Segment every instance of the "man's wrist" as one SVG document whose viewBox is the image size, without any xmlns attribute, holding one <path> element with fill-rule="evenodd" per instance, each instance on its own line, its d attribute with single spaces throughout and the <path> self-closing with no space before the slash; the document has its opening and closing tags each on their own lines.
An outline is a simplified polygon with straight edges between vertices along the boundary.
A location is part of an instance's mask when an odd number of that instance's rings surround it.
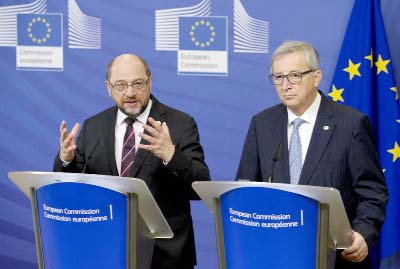
<svg viewBox="0 0 400 269">
<path fill-rule="evenodd" d="M 69 166 L 68 165 L 72 162 L 70 161 L 66 161 L 61 157 L 61 153 L 59 156 L 59 157 L 62 163 L 63 167 Z"/>
<path fill-rule="evenodd" d="M 167 156 L 167 158 L 163 159 L 163 164 L 166 165 L 170 162 L 173 157 L 173 156 L 175 152 L 175 145 L 172 145 L 170 156 Z"/>
</svg>

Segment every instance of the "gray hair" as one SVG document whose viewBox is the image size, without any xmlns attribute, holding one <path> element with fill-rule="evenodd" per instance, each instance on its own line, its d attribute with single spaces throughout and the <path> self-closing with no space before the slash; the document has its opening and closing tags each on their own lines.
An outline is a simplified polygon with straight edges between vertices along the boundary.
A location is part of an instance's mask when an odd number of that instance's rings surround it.
<svg viewBox="0 0 400 269">
<path fill-rule="evenodd" d="M 285 41 L 274 51 L 270 65 L 270 74 L 272 74 L 273 73 L 272 66 L 275 60 L 280 57 L 291 53 L 301 52 L 304 53 L 305 59 L 310 69 L 315 70 L 316 70 L 320 69 L 320 65 L 318 52 L 317 51 L 311 44 L 301 41 Z"/>
</svg>

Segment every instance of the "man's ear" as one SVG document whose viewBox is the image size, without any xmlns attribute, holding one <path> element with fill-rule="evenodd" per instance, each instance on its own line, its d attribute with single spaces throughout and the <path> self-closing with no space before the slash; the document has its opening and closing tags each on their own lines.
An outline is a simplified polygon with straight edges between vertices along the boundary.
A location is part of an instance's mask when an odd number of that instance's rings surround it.
<svg viewBox="0 0 400 269">
<path fill-rule="evenodd" d="M 149 88 L 149 92 L 151 93 L 152 87 L 152 78 L 150 75 L 148 83 Z"/>
<path fill-rule="evenodd" d="M 111 87 L 112 87 L 109 81 L 107 79 L 105 82 L 106 86 L 109 96 L 113 96 L 111 94 Z"/>
<path fill-rule="evenodd" d="M 314 71 L 314 84 L 317 89 L 322 79 L 322 72 L 319 68 L 318 70 Z"/>
</svg>

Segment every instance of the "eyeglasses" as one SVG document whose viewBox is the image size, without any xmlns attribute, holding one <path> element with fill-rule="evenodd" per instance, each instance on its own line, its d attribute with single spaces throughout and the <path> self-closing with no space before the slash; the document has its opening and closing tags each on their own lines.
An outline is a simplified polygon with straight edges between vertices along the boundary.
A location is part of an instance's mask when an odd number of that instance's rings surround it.
<svg viewBox="0 0 400 269">
<path fill-rule="evenodd" d="M 127 90 L 129 86 L 132 86 L 133 89 L 141 90 L 142 89 L 146 86 L 149 80 L 150 79 L 145 80 L 141 79 L 139 79 L 134 81 L 130 84 L 129 84 L 125 81 L 117 81 L 113 84 L 109 81 L 108 81 L 110 85 L 118 91 L 121 92 L 123 92 Z"/>
<path fill-rule="evenodd" d="M 271 81 L 274 85 L 282 85 L 285 78 L 287 78 L 288 82 L 292 84 L 298 84 L 302 82 L 302 80 L 303 76 L 312 72 L 316 70 L 314 70 L 309 69 L 311 70 L 309 70 L 302 72 L 292 72 L 286 75 L 280 75 L 282 74 L 277 75 L 271 74 L 269 77 Z"/>
</svg>

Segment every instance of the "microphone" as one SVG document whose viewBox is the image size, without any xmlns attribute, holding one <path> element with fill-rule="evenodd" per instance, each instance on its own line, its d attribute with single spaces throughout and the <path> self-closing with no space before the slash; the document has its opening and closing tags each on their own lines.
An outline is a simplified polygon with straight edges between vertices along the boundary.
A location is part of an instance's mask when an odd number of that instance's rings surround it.
<svg viewBox="0 0 400 269">
<path fill-rule="evenodd" d="M 86 172 L 86 168 L 89 160 L 91 159 L 96 148 L 99 143 L 99 141 L 98 139 L 94 146 L 90 152 L 87 156 L 89 157 L 85 158 L 85 161 L 83 169 L 82 169 L 81 173 L 85 173 Z"/>
<path fill-rule="evenodd" d="M 270 175 L 268 179 L 268 183 L 272 183 L 273 181 L 273 174 L 275 165 L 279 158 L 280 153 L 282 144 L 282 142 L 279 142 L 279 143 L 276 149 L 275 150 L 274 154 L 272 158 L 272 162 L 271 171 Z"/>
</svg>

